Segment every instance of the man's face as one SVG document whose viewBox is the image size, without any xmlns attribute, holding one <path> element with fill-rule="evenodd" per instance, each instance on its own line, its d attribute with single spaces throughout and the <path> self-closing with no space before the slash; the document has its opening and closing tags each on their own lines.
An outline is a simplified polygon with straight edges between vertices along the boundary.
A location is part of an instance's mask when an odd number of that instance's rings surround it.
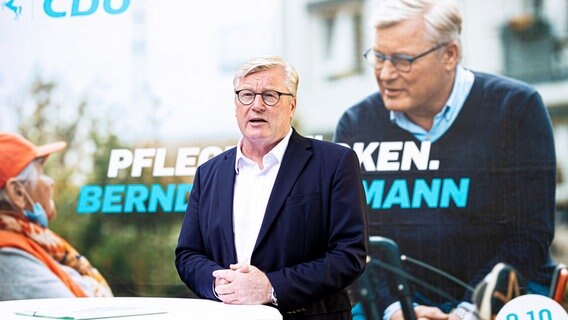
<svg viewBox="0 0 568 320">
<path fill-rule="evenodd" d="M 34 185 L 34 183 L 27 183 L 27 189 L 34 203 L 38 203 L 42 206 L 45 211 L 47 215 L 48 220 L 53 220 L 56 216 L 56 211 L 54 202 L 52 197 L 54 182 L 52 178 L 44 174 L 43 171 L 42 166 L 38 164 L 36 167 L 39 172 L 39 178 Z"/>
<path fill-rule="evenodd" d="M 413 62 L 410 71 L 404 72 L 398 71 L 389 60 L 384 63 L 383 68 L 379 70 L 375 69 L 375 73 L 382 97 L 388 110 L 404 112 L 411 120 L 432 117 L 442 109 L 451 91 L 457 58 L 451 55 L 457 53 L 457 47 L 453 44 L 449 55 L 446 51 L 449 51 L 447 47 L 443 47 Z M 375 36 L 374 50 L 388 56 L 396 54 L 402 54 L 414 57 L 432 48 L 438 44 L 429 42 L 424 38 L 425 26 L 421 16 L 388 27 L 378 29 Z"/>
<path fill-rule="evenodd" d="M 289 131 L 292 119 L 295 111 L 296 101 L 294 97 L 285 95 L 280 96 L 278 103 L 273 106 L 267 106 L 262 99 L 261 95 L 257 95 L 251 105 L 243 105 L 235 95 L 236 115 L 239 128 L 244 137 L 243 141 L 244 147 L 262 148 L 266 148 L 270 149 L 283 139 Z M 285 74 L 283 69 L 279 67 L 275 67 L 268 70 L 257 72 L 244 77 L 238 84 L 236 90 L 248 89 L 260 94 L 266 90 L 273 90 L 284 93 L 290 93 L 284 84 Z"/>
</svg>

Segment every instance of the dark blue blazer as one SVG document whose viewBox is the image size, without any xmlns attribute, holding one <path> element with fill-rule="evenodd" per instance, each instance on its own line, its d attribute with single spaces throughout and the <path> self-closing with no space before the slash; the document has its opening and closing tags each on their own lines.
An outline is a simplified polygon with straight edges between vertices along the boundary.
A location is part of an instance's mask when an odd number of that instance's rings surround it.
<svg viewBox="0 0 568 320">
<path fill-rule="evenodd" d="M 278 301 L 278 308 L 283 314 L 290 313 L 307 315 L 349 310 L 350 304 L 344 289 L 362 273 L 365 265 L 367 236 L 364 192 L 362 186 L 358 158 L 351 149 L 332 143 L 303 137 L 294 131 L 284 155 L 267 207 L 250 263 L 265 272 L 274 288 Z M 216 300 L 213 290 L 213 270 L 229 268 L 229 264 L 237 262 L 233 229 L 233 193 L 235 178 L 236 148 L 232 148 L 200 166 L 197 170 L 176 249 L 176 266 L 181 278 L 195 294 L 201 297 Z"/>
</svg>

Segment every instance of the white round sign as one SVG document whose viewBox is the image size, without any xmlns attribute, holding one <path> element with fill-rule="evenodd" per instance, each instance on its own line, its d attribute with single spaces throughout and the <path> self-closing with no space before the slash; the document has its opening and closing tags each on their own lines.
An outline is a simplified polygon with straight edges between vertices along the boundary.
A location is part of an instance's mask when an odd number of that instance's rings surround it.
<svg viewBox="0 0 568 320">
<path fill-rule="evenodd" d="M 496 316 L 496 320 L 568 320 L 568 313 L 559 303 L 552 299 L 542 295 L 530 294 L 517 297 L 506 303 Z"/>
</svg>

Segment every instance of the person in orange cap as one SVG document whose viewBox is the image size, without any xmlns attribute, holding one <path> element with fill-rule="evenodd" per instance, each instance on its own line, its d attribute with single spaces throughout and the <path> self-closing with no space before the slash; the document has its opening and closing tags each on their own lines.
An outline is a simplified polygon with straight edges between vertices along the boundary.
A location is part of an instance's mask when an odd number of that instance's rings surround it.
<svg viewBox="0 0 568 320">
<path fill-rule="evenodd" d="M 67 297 L 99 297 L 112 296 L 112 292 L 103 276 L 80 254 L 65 240 L 48 228 L 48 222 L 56 217 L 56 211 L 52 195 L 54 183 L 53 179 L 43 173 L 43 163 L 49 155 L 66 147 L 66 142 L 58 142 L 40 146 L 36 146 L 19 135 L 0 131 L 0 300 Z"/>
</svg>

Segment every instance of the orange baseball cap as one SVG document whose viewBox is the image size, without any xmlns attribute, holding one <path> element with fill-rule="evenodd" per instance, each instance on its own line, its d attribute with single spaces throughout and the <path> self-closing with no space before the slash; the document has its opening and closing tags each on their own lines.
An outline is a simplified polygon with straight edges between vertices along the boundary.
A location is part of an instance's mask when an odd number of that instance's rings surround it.
<svg viewBox="0 0 568 320">
<path fill-rule="evenodd" d="M 11 178 L 15 177 L 30 163 L 35 159 L 49 156 L 53 152 L 59 151 L 65 148 L 67 144 L 62 141 L 40 146 L 36 146 L 21 136 L 20 135 L 4 132 L 0 132 L 0 188 L 4 188 L 7 181 Z"/>
</svg>

